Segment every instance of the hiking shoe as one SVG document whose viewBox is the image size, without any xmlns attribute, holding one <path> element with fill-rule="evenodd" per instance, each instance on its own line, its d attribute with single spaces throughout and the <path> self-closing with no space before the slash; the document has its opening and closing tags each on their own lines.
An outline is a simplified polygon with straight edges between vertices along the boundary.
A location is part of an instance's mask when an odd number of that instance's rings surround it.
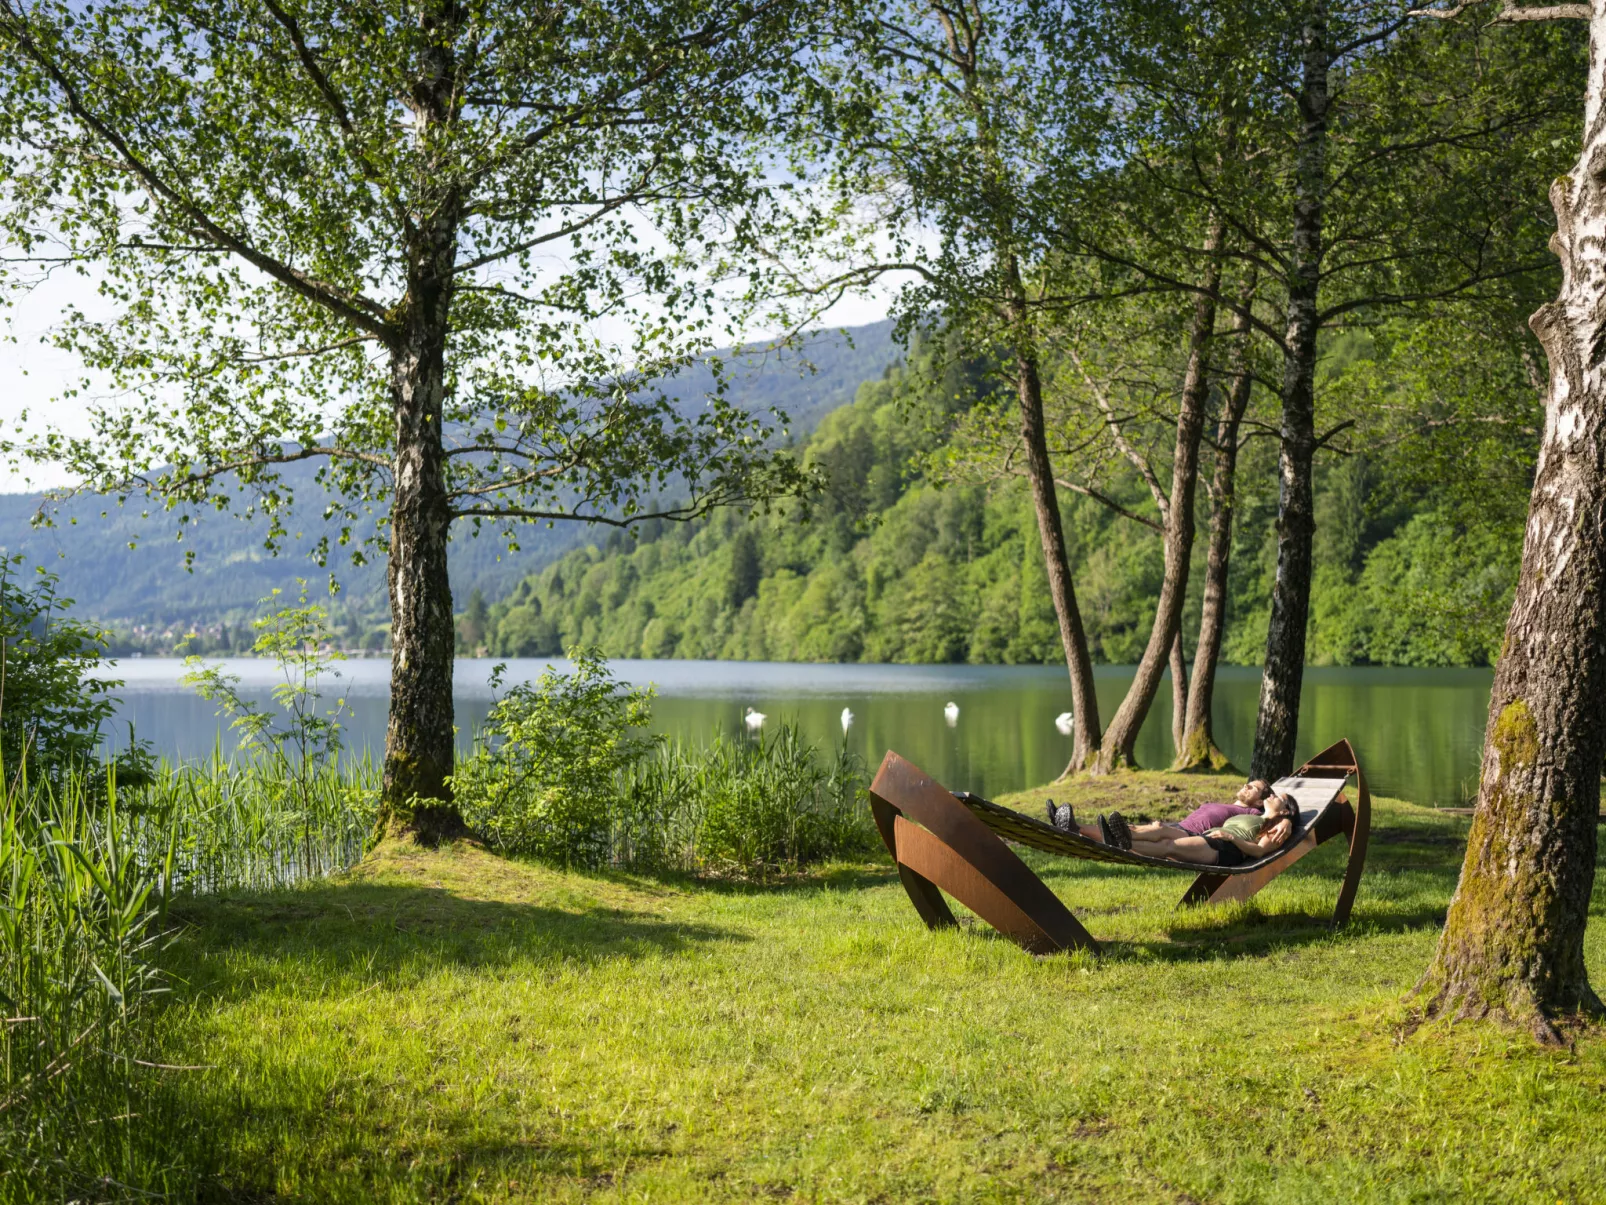
<svg viewBox="0 0 1606 1205">
<path fill-rule="evenodd" d="M 1119 812 L 1114 812 L 1108 818 L 1108 826 L 1116 840 L 1117 847 L 1129 851 L 1133 848 L 1133 840 L 1129 824 Z"/>
</svg>

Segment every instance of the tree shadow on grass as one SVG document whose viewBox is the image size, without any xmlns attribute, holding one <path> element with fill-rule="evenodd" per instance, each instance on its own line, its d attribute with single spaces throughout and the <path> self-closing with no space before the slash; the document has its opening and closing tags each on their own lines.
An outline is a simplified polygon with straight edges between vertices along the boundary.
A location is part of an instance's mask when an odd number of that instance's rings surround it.
<svg viewBox="0 0 1606 1205">
<path fill-rule="evenodd" d="M 704 923 L 687 923 L 660 914 L 584 900 L 565 906 L 469 898 L 437 886 L 334 882 L 287 891 L 183 901 L 168 913 L 178 935 L 169 961 L 176 978 L 191 989 L 230 995 L 247 994 L 274 982 L 300 979 L 316 990 L 315 978 L 339 980 L 358 972 L 368 980 L 418 976 L 446 967 L 497 969 L 512 966 L 592 965 L 683 953 L 708 943 L 749 940 L 738 931 Z"/>
<path fill-rule="evenodd" d="M 726 896 L 752 896 L 817 890 L 854 891 L 884 886 L 899 881 L 896 869 L 888 855 L 878 864 L 874 862 L 833 864 L 825 867 L 788 871 L 783 869 L 761 877 L 745 877 L 681 874 L 661 876 L 655 881 L 674 884 L 692 890 Z"/>
</svg>

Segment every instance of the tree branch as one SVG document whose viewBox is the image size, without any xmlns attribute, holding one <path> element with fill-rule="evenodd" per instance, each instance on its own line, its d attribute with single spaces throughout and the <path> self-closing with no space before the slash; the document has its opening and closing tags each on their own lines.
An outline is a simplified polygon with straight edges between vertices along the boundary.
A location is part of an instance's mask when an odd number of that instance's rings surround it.
<svg viewBox="0 0 1606 1205">
<path fill-rule="evenodd" d="M 1096 403 L 1103 415 L 1117 447 L 1136 469 L 1149 488 L 1157 509 L 1164 520 L 1169 520 L 1169 500 L 1162 486 L 1148 462 L 1127 440 L 1113 410 L 1099 385 L 1093 379 L 1082 360 L 1073 347 L 1066 345 L 1067 354 L 1088 386 Z"/>
<path fill-rule="evenodd" d="M 385 309 L 374 301 L 308 275 L 251 245 L 245 238 L 225 228 L 185 197 L 140 158 L 122 135 L 92 112 L 62 67 L 42 49 L 28 31 L 27 22 L 10 0 L 0 0 L 0 16 L 25 54 L 60 88 L 74 117 L 114 149 L 125 167 L 158 202 L 165 202 L 182 212 L 215 244 L 235 254 L 298 294 L 329 310 L 390 346 L 395 335 L 384 318 Z"/>
<path fill-rule="evenodd" d="M 1093 499 L 1119 515 L 1163 534 L 1164 529 L 1161 523 L 1132 511 L 1108 496 L 1090 487 L 1056 477 L 1054 482 L 1060 487 Z"/>
<path fill-rule="evenodd" d="M 1578 3 L 1531 7 L 1517 4 L 1510 0 L 1502 0 L 1502 10 L 1492 18 L 1490 22 L 1543 21 L 1570 19 L 1589 20 L 1592 15 L 1590 5 Z M 1467 10 L 1480 6 L 1487 0 L 1468 0 L 1445 9 L 1433 8 L 1407 10 L 1407 17 L 1426 17 L 1447 20 L 1459 18 Z"/>
</svg>

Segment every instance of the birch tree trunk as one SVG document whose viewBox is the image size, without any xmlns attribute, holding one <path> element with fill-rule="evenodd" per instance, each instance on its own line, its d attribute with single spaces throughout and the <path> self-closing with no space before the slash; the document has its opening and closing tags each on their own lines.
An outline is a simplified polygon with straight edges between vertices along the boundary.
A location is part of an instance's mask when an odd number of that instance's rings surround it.
<svg viewBox="0 0 1606 1205">
<path fill-rule="evenodd" d="M 432 843 L 465 831 L 448 789 L 455 758 L 453 683 L 455 640 L 447 552 L 451 515 L 441 417 L 446 400 L 446 358 L 461 204 L 450 184 L 432 196 L 426 189 L 414 221 L 408 260 L 408 286 L 402 317 L 404 335 L 391 360 L 395 437 L 388 577 L 392 625 L 392 676 L 383 773 L 382 825 Z M 425 63 L 409 99 L 419 139 L 426 151 L 448 139 L 456 105 L 457 60 L 451 48 L 455 9 L 435 3 L 421 17 L 426 27 L 440 34 L 425 53 Z"/>
<path fill-rule="evenodd" d="M 1178 411 L 1171 489 L 1163 511 L 1164 541 L 1164 572 L 1152 631 L 1125 697 L 1105 733 L 1096 767 L 1101 773 L 1135 765 L 1134 748 L 1178 635 L 1187 588 L 1195 530 L 1194 505 L 1198 472 L 1198 451 L 1209 392 L 1208 352 L 1216 318 L 1214 296 L 1220 281 L 1221 225 L 1214 222 L 1204 244 L 1208 259 L 1203 290 L 1197 298 L 1191 327 L 1189 357 Z"/>
<path fill-rule="evenodd" d="M 1321 269 L 1324 205 L 1327 191 L 1326 142 L 1328 127 L 1330 53 L 1325 2 L 1318 0 L 1308 10 L 1302 32 L 1303 62 L 1300 102 L 1302 125 L 1297 157 L 1285 341 L 1279 486 L 1278 556 L 1250 775 L 1272 781 L 1287 774 L 1293 767 L 1306 644 L 1314 530 L 1312 471 L 1315 451 L 1314 384 L 1319 326 L 1317 302 Z"/>
<path fill-rule="evenodd" d="M 1201 603 L 1201 616 L 1192 677 L 1187 694 L 1186 719 L 1174 769 L 1230 770 L 1233 766 L 1214 741 L 1212 711 L 1214 682 L 1227 615 L 1228 586 L 1235 517 L 1235 478 L 1240 424 L 1250 398 L 1253 380 L 1248 361 L 1249 323 L 1242 315 L 1234 322 L 1235 348 L 1228 395 L 1217 423 L 1214 470 L 1208 490 L 1211 502 L 1210 530 Z M 1253 282 L 1246 288 L 1243 300 L 1246 309 L 1253 296 Z"/>
<path fill-rule="evenodd" d="M 1073 719 L 1073 753 L 1065 774 L 1086 768 L 1097 754 L 1100 738 L 1098 704 L 1094 692 L 1091 660 L 1072 581 L 1051 463 L 1047 447 L 1041 380 L 1035 357 L 1023 351 L 1017 355 L 1016 373 L 1029 485 L 1039 530 L 1051 597 L 1054 604 L 1071 683 Z"/>
<path fill-rule="evenodd" d="M 409 830 L 426 843 L 455 835 L 463 829 L 446 781 L 453 771 L 455 750 L 452 688 L 455 644 L 447 558 L 449 517 L 440 416 L 444 393 L 444 331 L 424 315 L 410 324 L 407 343 L 394 362 L 395 453 L 388 575 L 393 641 L 390 700 L 383 773 L 383 801 L 386 827 Z M 444 300 L 426 296 L 414 303 L 423 309 L 444 311 Z"/>
<path fill-rule="evenodd" d="M 1501 1015 L 1531 1028 L 1542 1041 L 1560 1040 L 1555 1021 L 1571 1013 L 1599 1014 L 1602 1007 L 1588 981 L 1583 943 L 1595 868 L 1602 757 L 1606 749 L 1606 333 L 1606 13 L 1606 0 L 1594 0 L 1583 150 L 1575 171 L 1553 183 L 1550 195 L 1559 225 L 1551 243 L 1564 269 L 1560 294 L 1529 320 L 1550 361 L 1546 419 L 1530 502 L 1520 576 L 1491 693 L 1477 805 L 1460 879 L 1434 961 L 1421 984 L 1429 1014 L 1459 1017 Z"/>
</svg>

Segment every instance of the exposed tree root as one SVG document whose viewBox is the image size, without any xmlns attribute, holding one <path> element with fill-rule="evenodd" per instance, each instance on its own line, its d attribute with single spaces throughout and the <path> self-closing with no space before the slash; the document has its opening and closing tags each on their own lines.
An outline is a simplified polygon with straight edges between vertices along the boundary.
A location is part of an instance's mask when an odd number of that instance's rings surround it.
<svg viewBox="0 0 1606 1205">
<path fill-rule="evenodd" d="M 428 848 L 435 848 L 444 843 L 472 838 L 472 834 L 454 808 L 418 806 L 406 815 L 388 814 L 381 819 L 376 831 L 376 839 L 393 838 Z"/>
<path fill-rule="evenodd" d="M 1212 743 L 1204 753 L 1191 756 L 1180 757 L 1169 767 L 1172 771 L 1189 773 L 1198 772 L 1243 774 L 1219 748 Z"/>
<path fill-rule="evenodd" d="M 1417 996 L 1433 993 L 1421 1004 L 1421 1017 L 1424 1022 L 1445 1021 L 1452 1024 L 1469 1021 L 1487 1021 L 1503 1027 L 1528 1032 L 1540 1045 L 1552 1047 L 1572 1047 L 1575 1032 L 1606 1019 L 1606 1008 L 1588 984 L 1583 987 L 1580 999 L 1573 1005 L 1547 1009 L 1526 985 L 1511 984 L 1504 1001 L 1492 1001 L 1476 985 L 1463 980 L 1437 984 L 1431 970 L 1416 986 L 1411 994 Z"/>
</svg>

